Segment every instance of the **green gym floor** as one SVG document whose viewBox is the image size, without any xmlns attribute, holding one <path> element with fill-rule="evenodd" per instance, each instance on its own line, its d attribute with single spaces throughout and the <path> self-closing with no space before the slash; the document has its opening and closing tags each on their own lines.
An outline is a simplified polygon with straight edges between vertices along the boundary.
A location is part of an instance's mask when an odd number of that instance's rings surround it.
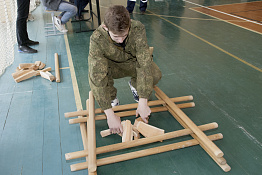
<svg viewBox="0 0 262 175">
<path fill-rule="evenodd" d="M 102 175 L 218 175 L 222 174 L 237 175 L 262 175 L 262 49 L 262 36 L 260 32 L 234 23 L 234 18 L 227 21 L 216 16 L 196 11 L 204 6 L 241 5 L 247 6 L 254 1 L 250 0 L 185 0 L 149 0 L 147 11 L 145 15 L 140 15 L 138 1 L 131 19 L 139 20 L 145 25 L 149 46 L 154 47 L 154 60 L 161 70 L 163 75 L 157 86 L 171 98 L 190 95 L 194 97 L 195 108 L 182 109 L 196 125 L 217 122 L 219 128 L 205 132 L 208 135 L 222 132 L 224 138 L 214 142 L 223 152 L 231 171 L 225 173 L 199 145 L 113 164 L 98 167 L 97 174 Z M 89 39 L 92 32 L 75 33 L 80 30 L 78 23 L 67 23 L 69 31 L 66 35 L 45 37 L 44 24 L 50 21 L 50 14 L 44 12 L 41 4 L 33 13 L 36 21 L 28 22 L 28 31 L 30 39 L 40 41 L 39 45 L 33 47 L 40 51 L 36 54 L 27 54 L 15 53 L 15 61 L 0 78 L 0 175 L 77 175 L 88 174 L 88 170 L 83 170 L 71 172 L 70 165 L 86 161 L 85 157 L 69 161 L 65 160 L 65 154 L 72 152 L 83 150 L 83 144 L 79 124 L 68 124 L 69 119 L 64 117 L 64 113 L 87 108 L 85 103 L 90 89 L 88 82 L 88 65 Z M 11 75 L 20 63 L 33 63 L 40 60 L 53 69 L 51 72 L 54 76 L 54 52 L 59 54 L 61 83 L 51 82 L 38 76 L 15 84 Z M 184 129 L 168 112 L 152 113 L 149 123 L 168 132 Z M 118 97 L 121 104 L 127 104 L 134 103 L 131 92 L 127 83 L 130 78 L 125 78 L 114 81 L 118 91 Z M 120 151 L 98 155 L 97 159 L 101 158 L 191 139 L 191 135 Z M 100 131 L 108 128 L 106 120 L 96 121 L 96 129 L 97 147 L 121 142 L 121 137 L 114 135 L 103 138 L 99 135 Z M 253 9 L 242 9 L 245 13 L 257 11 L 260 16 L 245 17 L 249 15 L 240 15 L 241 19 L 255 20 L 258 29 L 262 30 L 261 15 L 262 6 L 255 5 Z M 100 7 L 102 19 L 107 8 L 113 4 L 121 4 L 126 6 L 126 0 L 100 0 Z M 94 23 L 88 22 L 82 22 L 82 30 L 98 26 L 95 18 Z M 128 117 L 133 123 L 135 116 Z M 225 12 L 229 14 L 238 15 L 238 13 Z M 93 9 L 97 9 L 93 0 Z M 250 22 L 244 20 L 245 25 Z"/>
</svg>

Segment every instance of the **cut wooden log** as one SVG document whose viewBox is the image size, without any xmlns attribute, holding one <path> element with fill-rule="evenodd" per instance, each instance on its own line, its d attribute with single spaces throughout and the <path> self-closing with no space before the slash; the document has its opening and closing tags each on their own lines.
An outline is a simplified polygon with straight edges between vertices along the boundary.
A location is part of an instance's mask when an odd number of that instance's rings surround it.
<svg viewBox="0 0 262 175">
<path fill-rule="evenodd" d="M 140 135 L 138 130 L 133 126 L 132 130 L 133 128 L 133 132 L 134 140 L 136 140 L 140 139 Z"/>
<path fill-rule="evenodd" d="M 23 74 L 15 79 L 14 78 L 15 82 L 17 82 L 17 83 L 22 81 L 28 79 L 37 75 L 37 72 L 34 70 L 30 70 L 32 71 L 27 72 L 24 74 Z"/>
<path fill-rule="evenodd" d="M 56 52 L 55 55 L 55 70 L 56 78 L 56 82 L 60 82 L 60 75 L 59 62 L 58 54 Z"/>
<path fill-rule="evenodd" d="M 38 69 L 38 65 L 37 67 L 35 63 L 20 63 L 19 65 L 19 69 L 21 70 L 24 69 L 22 70 L 26 69 L 30 69 L 37 70 Z"/>
<path fill-rule="evenodd" d="M 149 47 L 149 48 L 150 55 L 154 55 L 153 54 L 154 47 Z"/>
<path fill-rule="evenodd" d="M 19 71 L 12 73 L 12 78 L 13 76 L 14 80 L 23 75 L 31 71 L 32 70 L 19 70 Z"/>
<path fill-rule="evenodd" d="M 43 62 L 39 61 L 36 61 L 35 63 L 38 67 L 38 69 L 42 69 L 46 66 Z"/>
<path fill-rule="evenodd" d="M 126 142 L 134 140 L 133 139 L 133 134 L 132 125 L 130 121 L 131 120 L 126 120 L 122 122 L 123 128 L 122 142 Z"/>
<path fill-rule="evenodd" d="M 42 70 L 37 70 L 37 75 L 40 75 L 40 72 L 45 72 L 53 70 L 50 68 L 52 67 L 48 67 Z"/>
<path fill-rule="evenodd" d="M 137 130 L 137 126 L 138 122 L 144 122 L 142 118 L 140 117 L 136 118 L 136 119 L 134 123 L 134 126 Z"/>
<path fill-rule="evenodd" d="M 41 71 L 40 72 L 41 77 L 42 77 L 52 82 L 53 80 L 54 82 L 55 78 L 50 72 L 46 71 L 47 72 Z"/>
<path fill-rule="evenodd" d="M 140 121 L 139 121 L 136 126 L 137 130 L 145 137 L 150 137 L 159 135 L 163 135 L 164 134 L 164 130 L 153 126 Z"/>
</svg>

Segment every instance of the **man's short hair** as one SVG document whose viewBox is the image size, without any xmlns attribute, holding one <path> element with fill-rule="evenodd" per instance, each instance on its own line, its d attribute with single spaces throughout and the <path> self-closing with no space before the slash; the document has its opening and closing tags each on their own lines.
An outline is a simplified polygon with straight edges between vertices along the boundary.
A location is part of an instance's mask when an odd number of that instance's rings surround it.
<svg viewBox="0 0 262 175">
<path fill-rule="evenodd" d="M 110 7 L 109 8 L 105 15 L 104 22 L 105 25 L 109 30 L 110 31 L 117 34 L 120 33 L 124 32 L 126 30 L 130 27 L 130 16 L 128 10 L 123 6 L 119 5 L 115 5 Z"/>
</svg>

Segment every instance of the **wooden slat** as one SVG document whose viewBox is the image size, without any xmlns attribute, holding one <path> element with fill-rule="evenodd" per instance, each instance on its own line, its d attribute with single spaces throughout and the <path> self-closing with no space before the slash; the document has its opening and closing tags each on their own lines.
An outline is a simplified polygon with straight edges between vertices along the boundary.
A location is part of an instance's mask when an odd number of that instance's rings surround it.
<svg viewBox="0 0 262 175">
<path fill-rule="evenodd" d="M 156 93 L 161 99 L 165 101 L 170 108 L 170 110 L 174 111 L 175 114 L 191 129 L 199 138 L 202 142 L 214 155 L 218 157 L 222 157 L 224 155 L 222 151 L 211 141 L 207 138 L 207 137 L 195 124 L 188 116 L 173 103 L 165 93 L 156 86 L 155 85 L 154 89 Z"/>
<path fill-rule="evenodd" d="M 134 104 L 121 105 L 114 107 L 113 108 L 114 111 L 122 111 L 127 110 L 134 109 L 138 107 L 138 104 L 136 103 L 132 103 Z M 72 117 L 83 116 L 88 115 L 88 111 L 86 110 L 84 110 L 82 111 L 68 112 L 64 114 L 66 118 Z M 191 96 L 186 96 L 180 97 L 172 98 L 170 99 L 174 102 L 180 102 L 193 100 L 193 96 L 189 95 Z M 148 102 L 148 106 L 152 106 L 161 105 L 165 103 L 164 101 L 160 100 L 156 100 L 154 101 L 150 101 Z M 95 110 L 95 114 L 102 113 L 103 113 L 103 109 L 102 111 L 101 108 L 99 108 Z"/>
<path fill-rule="evenodd" d="M 99 159 L 97 161 L 97 166 L 100 166 L 115 163 L 119 162 L 133 159 L 147 156 L 165 152 L 174 150 L 188 147 L 196 145 L 200 144 L 199 143 L 196 139 L 192 139 L 192 140 L 185 141 L 171 144 L 157 147 L 152 148 L 139 151 L 132 152 L 115 156 Z M 80 163 L 69 166 L 71 167 L 71 171 L 75 171 L 89 168 L 89 163 L 85 162 L 82 163 Z M 223 138 L 222 134 L 217 134 L 213 135 L 207 137 L 211 140 L 216 140 L 221 139 Z M 127 143 L 129 142 L 125 142 L 123 143 Z"/>
<path fill-rule="evenodd" d="M 160 141 L 165 140 L 171 139 L 187 135 L 194 133 L 189 129 L 185 129 L 181 130 L 175 131 L 167 133 L 161 135 L 148 138 L 143 138 L 136 140 L 131 141 L 127 143 L 119 143 L 105 146 L 101 147 L 98 147 L 96 151 L 97 151 L 96 154 L 100 154 L 110 152 L 119 150 L 143 145 Z M 82 150 L 84 151 L 79 151 L 65 154 L 66 160 L 69 160 L 83 157 L 88 156 L 88 151 L 86 150 Z M 211 123 L 203 125 L 198 126 L 200 130 L 204 131 L 214 129 L 218 127 L 218 124 L 214 122 L 215 123 Z"/>
</svg>

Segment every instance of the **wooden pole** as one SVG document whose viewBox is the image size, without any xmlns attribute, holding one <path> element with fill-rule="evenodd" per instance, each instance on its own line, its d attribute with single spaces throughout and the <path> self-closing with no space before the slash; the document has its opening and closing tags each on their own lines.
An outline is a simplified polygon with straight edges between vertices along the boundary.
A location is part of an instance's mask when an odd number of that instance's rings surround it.
<svg viewBox="0 0 262 175">
<path fill-rule="evenodd" d="M 201 141 L 198 137 L 198 136 L 193 133 L 191 134 L 190 134 L 193 138 L 199 141 L 200 145 L 209 155 L 221 168 L 222 169 L 226 172 L 231 170 L 231 167 L 227 164 L 225 159 L 222 157 L 217 158 L 219 157 L 217 157 L 210 151 L 209 150 L 205 145 L 201 143 Z M 173 116 L 183 127 L 187 129 L 189 128 L 185 123 L 184 121 L 179 118 L 181 117 L 178 117 L 176 113 L 167 105 L 168 110 Z M 156 94 L 155 94 L 158 99 L 162 99 Z"/>
<path fill-rule="evenodd" d="M 193 146 L 199 144 L 199 143 L 196 139 L 192 139 L 192 140 L 185 141 L 171 144 L 166 145 L 148 149 L 137 151 L 119 155 L 109 157 L 100 159 L 97 160 L 97 166 L 100 166 L 115 163 L 119 162 L 133 159 L 147 156 L 165 152 L 174 150 L 188 147 Z M 69 166 L 71 167 L 71 171 L 75 171 L 84 169 L 89 168 L 89 163 L 85 162 L 82 163 L 80 163 Z M 223 138 L 222 134 L 217 134 L 213 135 L 207 137 L 211 140 L 216 140 L 221 139 Z M 129 142 L 125 142 L 123 143 L 127 143 Z"/>
<path fill-rule="evenodd" d="M 131 110 L 133 111 L 127 111 L 115 113 L 116 115 L 120 117 L 124 117 L 136 115 L 136 110 Z M 71 119 L 69 121 L 69 124 L 74 124 L 84 122 L 86 122 L 86 117 L 81 118 Z M 167 111 L 167 108 L 165 107 L 153 107 L 155 108 L 151 108 L 151 113 L 161 112 L 163 111 Z M 193 107 L 196 105 L 192 102 L 188 103 L 180 104 L 176 105 L 180 108 L 184 108 Z M 102 120 L 106 119 L 106 115 L 97 115 L 96 117 L 95 115 L 95 120 Z"/>
<path fill-rule="evenodd" d="M 60 75 L 59 62 L 59 58 L 57 53 L 55 53 L 54 57 L 55 55 L 55 70 L 56 78 L 56 82 L 60 82 Z"/>
<path fill-rule="evenodd" d="M 182 130 L 175 131 L 167 133 L 166 133 L 162 135 L 145 138 L 137 139 L 139 140 L 134 140 L 129 142 L 121 143 L 114 144 L 101 147 L 98 147 L 96 150 L 96 154 L 100 154 L 109 152 L 116 151 L 128 148 L 144 145 L 160 141 L 165 140 L 172 139 L 174 138 L 183 136 L 188 135 L 194 133 L 189 129 L 184 129 Z M 88 151 L 84 150 L 83 151 L 79 151 L 65 154 L 66 160 L 69 160 L 83 157 L 88 156 Z M 198 126 L 200 130 L 204 131 L 214 129 L 218 127 L 218 124 L 214 122 L 215 123 L 211 123 L 203 125 Z"/>
<path fill-rule="evenodd" d="M 87 127 L 85 123 L 80 123 L 80 130 L 82 138 L 83 146 L 85 151 L 89 150 L 88 149 L 87 133 Z M 86 155 L 86 161 L 88 161 L 88 157 Z M 79 116 L 79 118 L 81 118 L 84 116 Z"/>
<path fill-rule="evenodd" d="M 113 108 L 113 109 L 115 112 L 120 111 L 128 110 L 137 108 L 138 106 L 138 104 L 136 103 L 132 103 L 134 104 L 120 105 Z M 64 114 L 66 118 L 73 117 L 88 115 L 88 111 L 86 110 L 81 111 L 69 112 Z M 193 100 L 193 96 L 189 95 L 191 96 L 186 96 L 180 97 L 172 98 L 170 99 L 174 102 L 180 102 Z M 153 106 L 165 104 L 166 103 L 162 100 L 157 100 L 153 101 L 149 101 L 148 103 L 148 106 Z M 99 108 L 95 110 L 95 112 L 96 114 L 101 113 L 103 113 L 103 109 L 102 111 L 101 108 Z"/>
<path fill-rule="evenodd" d="M 211 141 L 210 141 L 204 133 L 200 130 L 199 129 L 190 118 L 171 101 L 167 95 L 156 86 L 155 85 L 154 89 L 158 96 L 167 103 L 167 104 L 177 115 L 199 138 L 208 149 L 217 157 L 221 157 L 224 155 L 222 151 Z"/>
<path fill-rule="evenodd" d="M 88 128 L 87 126 L 88 132 L 88 166 L 88 170 L 89 174 L 94 173 L 96 174 L 97 168 L 96 151 L 96 141 L 95 124 L 95 104 L 94 97 L 92 91 L 90 91 L 89 94 L 89 101 L 88 103 L 88 99 L 86 104 L 89 105 L 89 113 Z"/>
</svg>

